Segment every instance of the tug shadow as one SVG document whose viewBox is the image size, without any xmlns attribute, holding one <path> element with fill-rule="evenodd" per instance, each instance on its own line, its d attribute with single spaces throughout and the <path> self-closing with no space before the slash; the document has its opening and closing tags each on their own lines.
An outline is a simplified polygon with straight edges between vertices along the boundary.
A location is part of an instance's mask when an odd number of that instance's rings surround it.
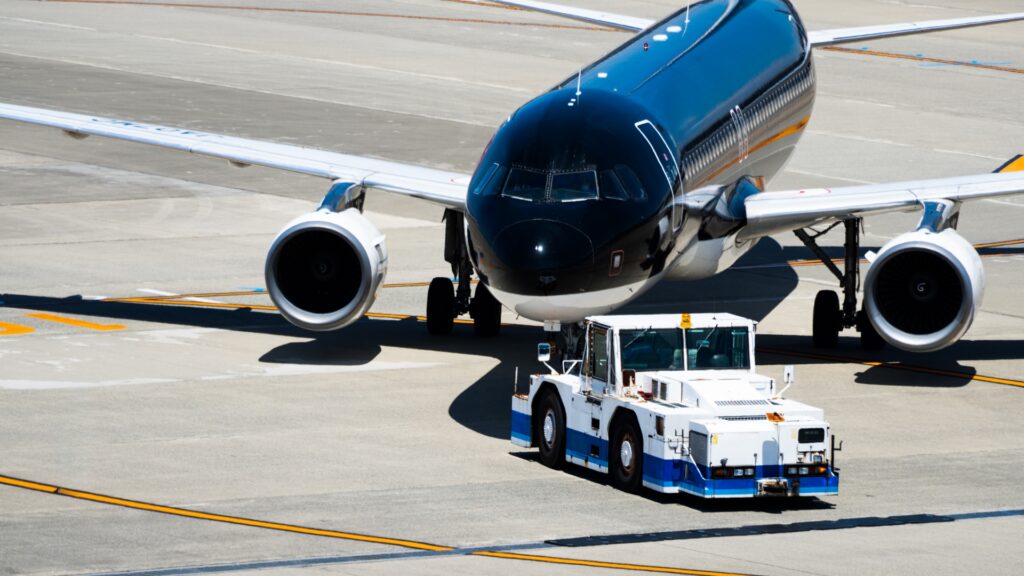
<svg viewBox="0 0 1024 576">
<path fill-rule="evenodd" d="M 741 511 L 771 514 L 780 514 L 791 511 L 835 509 L 835 504 L 813 497 L 787 498 L 750 498 L 706 499 L 684 493 L 670 494 L 644 489 L 638 493 L 630 496 L 642 498 L 650 502 L 662 505 L 681 505 L 702 513 L 736 512 Z M 600 485 L 604 485 L 612 489 L 608 475 L 580 466 L 572 465 L 567 463 L 556 473 L 562 473 Z M 537 451 L 512 451 L 511 456 L 542 466 Z"/>
</svg>

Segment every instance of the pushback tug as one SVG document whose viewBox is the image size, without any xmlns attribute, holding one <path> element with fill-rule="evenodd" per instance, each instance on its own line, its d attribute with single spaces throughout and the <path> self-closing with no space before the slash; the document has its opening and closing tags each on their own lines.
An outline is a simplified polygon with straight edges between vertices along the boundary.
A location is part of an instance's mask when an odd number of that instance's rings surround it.
<svg viewBox="0 0 1024 576">
<path fill-rule="evenodd" d="M 584 320 L 585 340 L 582 360 L 565 360 L 561 374 L 550 367 L 551 344 L 538 345 L 538 357 L 552 372 L 531 376 L 528 394 L 516 393 L 512 399 L 512 443 L 524 447 L 538 447 L 542 463 L 555 469 L 568 462 L 609 474 L 613 485 L 630 492 L 645 487 L 664 493 L 682 492 L 705 498 L 732 498 L 766 496 L 821 496 L 838 494 L 839 476 L 834 464 L 835 441 L 822 409 L 781 397 L 792 382 L 792 367 L 786 367 L 786 387 L 780 390 L 774 379 L 755 373 L 754 346 L 756 322 L 730 314 L 643 315 L 593 316 Z"/>
</svg>

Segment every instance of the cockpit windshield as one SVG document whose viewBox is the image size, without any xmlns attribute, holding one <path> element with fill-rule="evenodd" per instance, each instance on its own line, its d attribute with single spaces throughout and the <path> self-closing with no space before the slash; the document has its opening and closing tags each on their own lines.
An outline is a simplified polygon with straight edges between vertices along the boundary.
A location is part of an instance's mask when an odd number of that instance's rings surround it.
<svg viewBox="0 0 1024 576">
<path fill-rule="evenodd" d="M 534 202 L 572 202 L 597 199 L 599 196 L 596 170 L 566 171 L 541 171 L 518 167 L 512 167 L 509 173 L 501 196 Z"/>
<path fill-rule="evenodd" d="M 685 370 L 750 369 L 749 332 L 746 327 L 719 327 L 694 329 L 645 329 L 620 331 L 621 361 L 623 369 L 639 371 Z"/>
</svg>

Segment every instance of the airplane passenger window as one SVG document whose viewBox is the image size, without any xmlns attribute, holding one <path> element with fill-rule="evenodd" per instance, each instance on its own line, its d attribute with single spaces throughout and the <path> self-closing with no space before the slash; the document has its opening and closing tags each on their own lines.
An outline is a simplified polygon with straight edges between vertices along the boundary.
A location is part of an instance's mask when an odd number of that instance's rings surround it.
<svg viewBox="0 0 1024 576">
<path fill-rule="evenodd" d="M 615 172 L 619 179 L 626 189 L 633 200 L 643 200 L 647 197 L 645 190 L 637 175 L 627 165 L 616 165 Z"/>
<path fill-rule="evenodd" d="M 547 173 L 518 168 L 512 168 L 506 181 L 502 196 L 524 200 L 538 202 L 544 201 L 546 196 L 547 182 Z"/>
<path fill-rule="evenodd" d="M 602 170 L 600 177 L 600 185 L 601 197 L 616 200 L 628 200 L 628 195 L 620 180 L 613 170 Z"/>
<path fill-rule="evenodd" d="M 551 181 L 550 200 L 556 202 L 565 202 L 597 199 L 598 195 L 596 171 L 583 171 L 581 172 L 559 173 L 553 174 Z"/>
</svg>

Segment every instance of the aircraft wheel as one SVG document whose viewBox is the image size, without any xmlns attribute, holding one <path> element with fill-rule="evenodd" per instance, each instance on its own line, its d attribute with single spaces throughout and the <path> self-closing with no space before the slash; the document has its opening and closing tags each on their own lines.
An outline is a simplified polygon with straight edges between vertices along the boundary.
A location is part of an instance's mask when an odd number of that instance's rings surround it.
<svg viewBox="0 0 1024 576">
<path fill-rule="evenodd" d="M 474 297 L 471 303 L 471 317 L 473 318 L 475 331 L 478 336 L 487 337 L 494 337 L 500 332 L 501 324 L 501 305 L 493 296 L 487 287 L 479 283 L 476 287 Z"/>
<path fill-rule="evenodd" d="M 880 350 L 885 347 L 886 342 L 877 331 L 874 326 L 869 320 L 866 311 L 862 310 L 857 313 L 857 326 L 860 333 L 860 339 L 862 348 L 866 350 Z"/>
<path fill-rule="evenodd" d="M 638 492 L 642 486 L 643 462 L 643 446 L 642 435 L 635 418 L 630 415 L 618 420 L 612 431 L 612 442 L 610 447 L 609 464 L 612 484 L 622 490 L 633 493 Z"/>
<path fill-rule="evenodd" d="M 427 306 L 427 326 L 429 334 L 438 335 L 449 334 L 452 330 L 454 318 L 455 297 L 452 283 L 448 278 L 439 277 L 432 279 L 428 289 Z"/>
<path fill-rule="evenodd" d="M 543 389 L 534 409 L 534 429 L 533 434 L 535 441 L 539 448 L 541 463 L 550 468 L 557 469 L 561 468 L 565 461 L 565 438 L 566 434 L 564 409 L 557 393 L 549 389 Z"/>
<path fill-rule="evenodd" d="M 838 295 L 835 291 L 822 290 L 818 292 L 815 299 L 813 313 L 813 343 L 816 348 L 835 348 L 838 343 L 838 335 L 841 329 L 841 314 Z"/>
</svg>

